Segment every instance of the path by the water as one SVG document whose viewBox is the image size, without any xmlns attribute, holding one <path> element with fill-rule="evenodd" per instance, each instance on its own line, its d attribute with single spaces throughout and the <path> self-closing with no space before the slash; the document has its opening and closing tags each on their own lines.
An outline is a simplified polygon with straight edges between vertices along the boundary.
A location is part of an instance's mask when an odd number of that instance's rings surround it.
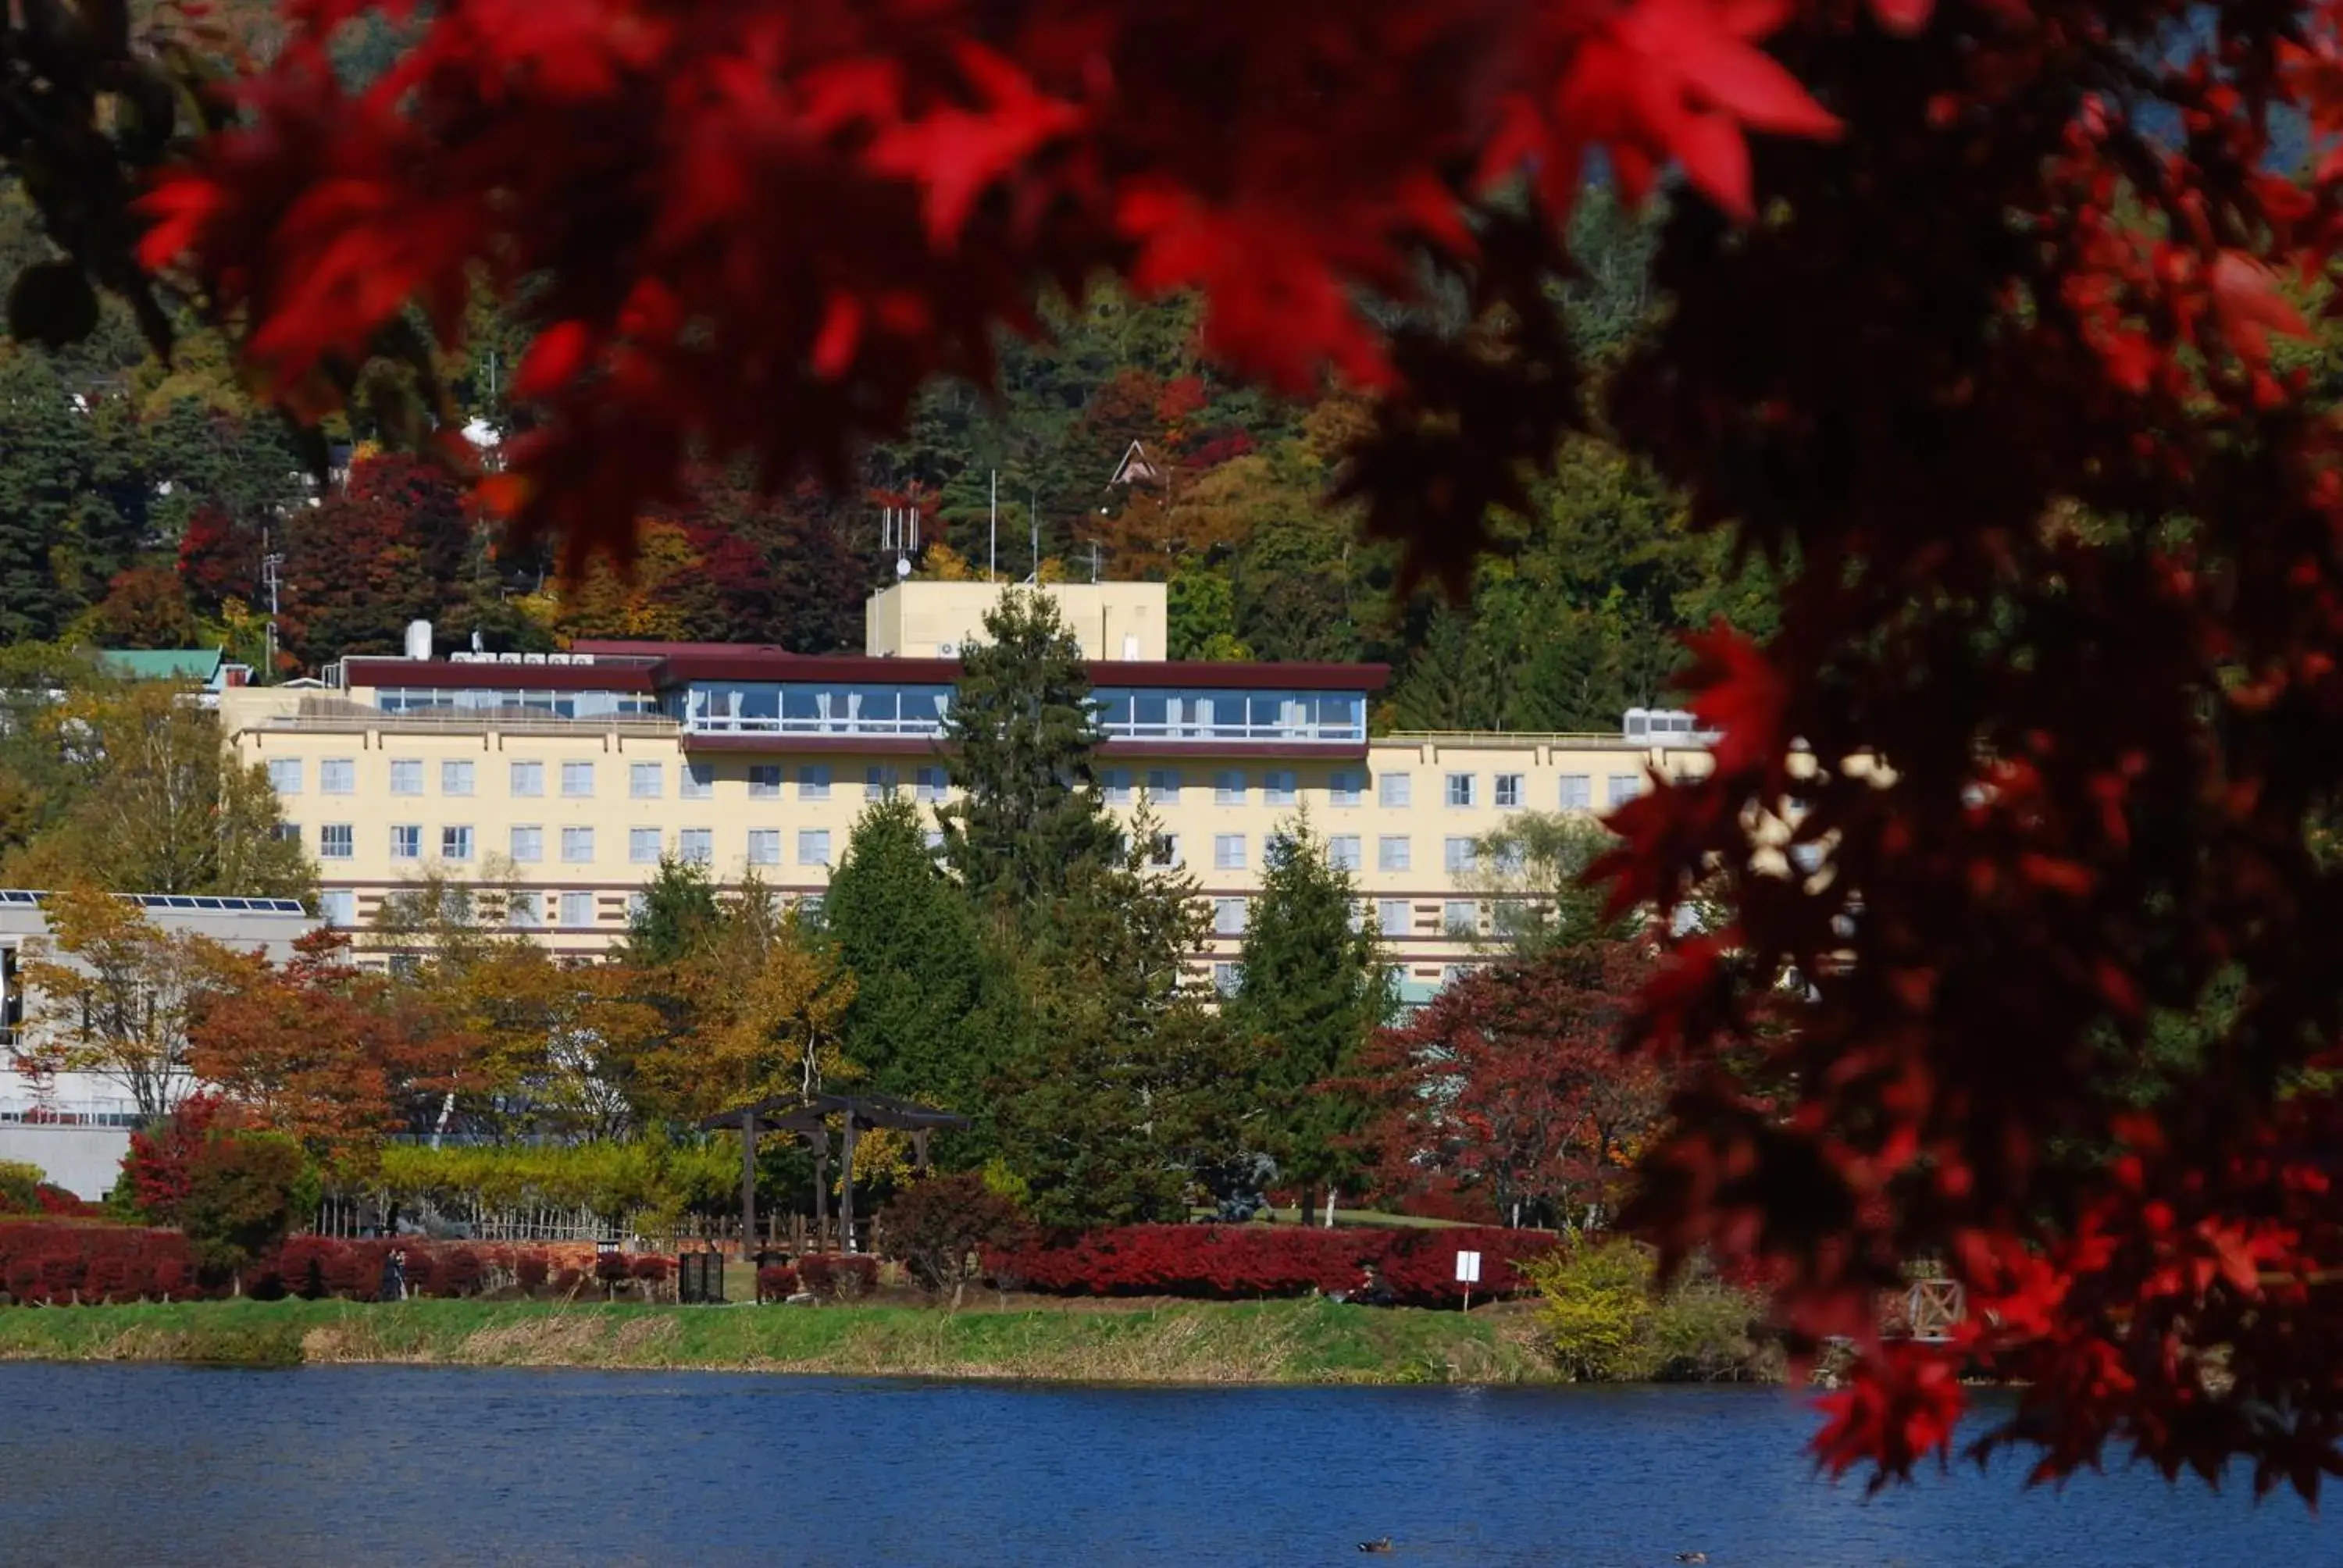
<svg viewBox="0 0 2343 1568">
<path fill-rule="evenodd" d="M 2288 1498 L 2261 1506 L 2137 1473 L 2079 1479 L 2063 1493 L 2021 1492 L 2012 1473 L 1935 1478 L 1875 1500 L 1813 1479 L 1799 1449 L 1812 1417 L 1783 1392 L 1719 1389 L 1122 1389 L 911 1383 L 759 1376 L 357 1367 L 264 1371 L 0 1364 L 0 1564 L 1304 1564 L 1361 1562 L 1358 1541 L 1390 1535 L 1393 1564 L 1666 1568 L 1680 1552 L 1705 1552 L 1710 1568 L 2218 1568 L 2343 1562 L 2343 1539 Z"/>
</svg>

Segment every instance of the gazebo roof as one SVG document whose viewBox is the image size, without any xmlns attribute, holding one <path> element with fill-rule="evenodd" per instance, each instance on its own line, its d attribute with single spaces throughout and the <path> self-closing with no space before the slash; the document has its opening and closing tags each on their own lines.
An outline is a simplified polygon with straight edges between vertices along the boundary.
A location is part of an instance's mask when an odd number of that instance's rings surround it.
<svg viewBox="0 0 2343 1568">
<path fill-rule="evenodd" d="M 970 1125 L 967 1117 L 880 1093 L 840 1094 L 820 1093 L 774 1097 L 704 1118 L 698 1125 L 709 1131 L 738 1129 L 743 1117 L 754 1117 L 760 1131 L 813 1132 L 820 1130 L 831 1115 L 848 1116 L 863 1126 L 909 1131 L 959 1129 Z"/>
</svg>

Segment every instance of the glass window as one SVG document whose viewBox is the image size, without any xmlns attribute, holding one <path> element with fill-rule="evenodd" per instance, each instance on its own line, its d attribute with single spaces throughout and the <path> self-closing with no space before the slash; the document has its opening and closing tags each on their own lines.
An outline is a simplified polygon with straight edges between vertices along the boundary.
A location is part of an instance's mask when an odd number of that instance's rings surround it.
<svg viewBox="0 0 2343 1568">
<path fill-rule="evenodd" d="M 443 826 L 440 842 L 440 858 L 450 861 L 468 861 L 473 856 L 473 829 L 468 826 Z"/>
<path fill-rule="evenodd" d="M 518 825 L 510 829 L 510 858 L 518 864 L 530 865 L 540 863 L 543 858 L 543 829 L 541 826 Z"/>
<path fill-rule="evenodd" d="M 686 828 L 679 831 L 679 856 L 684 862 L 703 866 L 710 865 L 713 860 L 712 829 L 705 828 Z"/>
<path fill-rule="evenodd" d="M 752 765 L 748 771 L 749 796 L 753 799 L 776 799 L 781 795 L 781 769 L 777 765 Z"/>
<path fill-rule="evenodd" d="M 1475 777 L 1468 773 L 1452 773 L 1447 776 L 1445 798 L 1448 806 L 1453 808 L 1472 808 L 1475 803 Z"/>
<path fill-rule="evenodd" d="M 1383 808 L 1406 809 L 1412 805 L 1412 774 L 1405 772 L 1392 772 L 1381 775 L 1378 780 L 1379 801 Z"/>
<path fill-rule="evenodd" d="M 897 769 L 890 765 L 870 765 L 866 769 L 865 799 L 872 802 L 892 797 L 898 789 L 899 777 Z"/>
<path fill-rule="evenodd" d="M 544 793 L 544 766 L 541 761 L 516 760 L 509 764 L 509 792 L 512 797 L 528 799 L 541 798 Z"/>
<path fill-rule="evenodd" d="M 268 779 L 273 789 L 280 795 L 292 795 L 300 793 L 302 789 L 303 765 L 299 759 L 277 759 L 268 760 L 266 767 Z"/>
<path fill-rule="evenodd" d="M 324 824 L 320 829 L 318 857 L 327 859 L 347 859 L 355 857 L 355 829 L 353 824 Z"/>
<path fill-rule="evenodd" d="M 1242 806 L 1246 802 L 1247 784 L 1244 771 L 1237 769 L 1220 770 L 1215 777 L 1215 804 L 1222 806 Z"/>
<path fill-rule="evenodd" d="M 575 929 L 589 927 L 594 923 L 592 894 L 581 891 L 565 891 L 559 895 L 558 921 L 563 928 Z"/>
<path fill-rule="evenodd" d="M 1176 833 L 1158 832 L 1152 836 L 1149 848 L 1148 859 L 1151 866 L 1161 869 L 1176 868 L 1181 864 L 1180 838 Z"/>
<path fill-rule="evenodd" d="M 561 793 L 566 798 L 591 798 L 595 793 L 595 765 L 591 760 L 564 761 L 561 765 Z"/>
<path fill-rule="evenodd" d="M 595 859 L 594 829 L 590 827 L 568 826 L 563 828 L 560 834 L 561 858 L 564 863 L 577 864 L 590 863 Z"/>
<path fill-rule="evenodd" d="M 1519 774 L 1498 774 L 1494 780 L 1494 805 L 1501 809 L 1519 809 L 1523 804 L 1523 776 Z"/>
<path fill-rule="evenodd" d="M 440 790 L 444 796 L 468 797 L 474 793 L 475 764 L 468 760 L 450 760 L 442 761 Z"/>
<path fill-rule="evenodd" d="M 820 865 L 827 866 L 830 861 L 830 832 L 827 829 L 801 829 L 798 836 L 798 863 L 802 866 Z"/>
<path fill-rule="evenodd" d="M 1386 872 L 1405 872 L 1412 869 L 1412 839 L 1405 836 L 1382 836 L 1378 841 L 1378 869 Z"/>
<path fill-rule="evenodd" d="M 1330 803 L 1336 808 L 1356 808 L 1363 802 L 1364 775 L 1355 770 L 1338 770 L 1329 776 Z"/>
<path fill-rule="evenodd" d="M 1610 775 L 1606 779 L 1606 806 L 1615 808 L 1632 800 L 1641 792 L 1642 778 L 1638 774 Z"/>
<path fill-rule="evenodd" d="M 1242 967 L 1235 962 L 1222 961 L 1212 965 L 1212 981 L 1215 990 L 1223 997 L 1235 995 L 1242 988 Z"/>
<path fill-rule="evenodd" d="M 1563 810 L 1590 809 L 1592 806 L 1591 776 L 1583 774 L 1567 774 L 1561 777 L 1559 804 Z"/>
<path fill-rule="evenodd" d="M 423 791 L 423 764 L 419 759 L 394 759 L 389 762 L 390 791 L 394 796 L 409 795 L 421 795 Z"/>
<path fill-rule="evenodd" d="M 679 797 L 683 799 L 709 799 L 713 797 L 716 773 L 715 765 L 710 762 L 686 762 L 680 766 L 679 772 Z"/>
<path fill-rule="evenodd" d="M 940 766 L 922 766 L 917 769 L 916 795 L 918 799 L 927 802 L 938 802 L 945 799 L 949 787 L 948 769 Z"/>
<path fill-rule="evenodd" d="M 639 920 L 649 912 L 649 895 L 640 890 L 628 893 L 626 907 L 628 919 L 630 923 Z"/>
<path fill-rule="evenodd" d="M 516 890 L 508 896 L 508 921 L 510 926 L 520 929 L 535 929 L 542 924 L 542 907 L 541 895 L 536 891 Z"/>
<path fill-rule="evenodd" d="M 319 787 L 322 793 L 336 795 L 354 794 L 356 790 L 355 760 L 350 759 L 327 759 L 319 762 Z"/>
<path fill-rule="evenodd" d="M 663 793 L 663 767 L 657 762 L 637 762 L 629 765 L 629 796 L 634 799 L 659 799 Z"/>
<path fill-rule="evenodd" d="M 1412 908 L 1408 901 L 1402 900 L 1383 900 L 1378 903 L 1378 925 L 1380 934 L 1387 938 L 1404 937 L 1411 932 Z"/>
<path fill-rule="evenodd" d="M 1162 804 L 1178 804 L 1182 781 L 1181 770 L 1174 769 L 1154 769 L 1147 772 L 1147 791 L 1151 800 Z"/>
<path fill-rule="evenodd" d="M 1131 773 L 1128 769 L 1106 769 L 1100 775 L 1104 803 L 1111 805 L 1129 805 L 1132 799 Z"/>
<path fill-rule="evenodd" d="M 1214 899 L 1212 928 L 1214 934 L 1222 936 L 1242 936 L 1247 929 L 1247 900 L 1241 898 Z"/>
<path fill-rule="evenodd" d="M 302 833 L 299 825 L 289 822 L 278 822 L 270 825 L 269 835 L 272 840 L 278 842 L 299 844 L 302 840 Z"/>
<path fill-rule="evenodd" d="M 1479 930 L 1478 907 L 1474 902 L 1467 900 L 1449 900 L 1443 904 L 1443 930 L 1450 935 L 1476 936 Z"/>
<path fill-rule="evenodd" d="M 1245 836 L 1242 834 L 1223 834 L 1214 836 L 1214 866 L 1216 869 L 1242 869 L 1246 863 L 1246 846 Z"/>
<path fill-rule="evenodd" d="M 395 860 L 412 860 L 420 859 L 422 828 L 418 825 L 395 825 L 390 828 L 390 858 Z"/>
<path fill-rule="evenodd" d="M 1358 835 L 1332 835 L 1327 840 L 1329 864 L 1335 869 L 1354 872 L 1363 869 L 1362 839 Z"/>
<path fill-rule="evenodd" d="M 1449 837 L 1443 840 L 1443 862 L 1446 870 L 1452 874 L 1472 871 L 1476 862 L 1474 841 L 1471 837 Z"/>
<path fill-rule="evenodd" d="M 827 800 L 830 797 L 831 779 L 831 768 L 826 764 L 809 764 L 801 767 L 799 772 L 799 799 L 804 800 Z"/>
<path fill-rule="evenodd" d="M 1295 805 L 1298 799 L 1298 788 L 1296 774 L 1291 769 L 1272 769 L 1264 774 L 1264 802 L 1272 807 Z"/>
<path fill-rule="evenodd" d="M 925 831 L 924 839 L 927 849 L 932 852 L 939 852 L 942 850 L 945 841 L 945 834 L 941 829 L 930 828 Z"/>
<path fill-rule="evenodd" d="M 347 927 L 356 924 L 356 895 L 352 890 L 327 890 L 320 894 L 319 911 L 321 919 L 329 926 Z"/>
<path fill-rule="evenodd" d="M 777 866 L 780 864 L 781 834 L 779 829 L 750 829 L 748 835 L 747 861 L 753 866 Z"/>
<path fill-rule="evenodd" d="M 628 848 L 629 862 L 637 864 L 657 863 L 660 857 L 662 835 L 659 829 L 653 827 L 636 827 L 628 829 Z"/>
</svg>

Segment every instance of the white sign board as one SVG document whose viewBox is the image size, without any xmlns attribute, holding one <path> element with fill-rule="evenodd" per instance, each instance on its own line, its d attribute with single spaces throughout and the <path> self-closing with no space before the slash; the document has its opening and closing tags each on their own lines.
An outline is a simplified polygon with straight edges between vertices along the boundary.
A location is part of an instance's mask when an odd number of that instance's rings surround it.
<svg viewBox="0 0 2343 1568">
<path fill-rule="evenodd" d="M 1482 1254 L 1476 1251 L 1459 1251 L 1456 1256 L 1456 1281 L 1461 1283 L 1474 1284 L 1481 1282 Z"/>
</svg>

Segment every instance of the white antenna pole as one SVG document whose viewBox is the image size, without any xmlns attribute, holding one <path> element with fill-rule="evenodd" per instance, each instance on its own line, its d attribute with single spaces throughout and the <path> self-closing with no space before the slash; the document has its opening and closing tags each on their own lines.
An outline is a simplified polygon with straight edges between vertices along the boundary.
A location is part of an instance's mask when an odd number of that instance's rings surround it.
<svg viewBox="0 0 2343 1568">
<path fill-rule="evenodd" d="M 997 573 L 998 531 L 998 475 L 995 469 L 990 476 L 990 521 L 988 558 L 988 582 L 992 581 Z"/>
</svg>

